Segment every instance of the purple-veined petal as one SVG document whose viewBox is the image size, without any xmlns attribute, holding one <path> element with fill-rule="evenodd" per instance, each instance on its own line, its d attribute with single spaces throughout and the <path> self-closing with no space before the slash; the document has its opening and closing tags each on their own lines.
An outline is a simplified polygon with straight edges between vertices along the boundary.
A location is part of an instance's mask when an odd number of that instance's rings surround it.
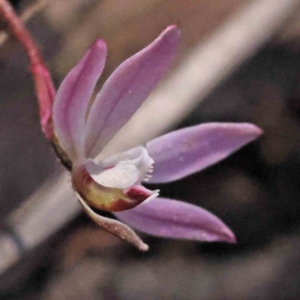
<svg viewBox="0 0 300 300">
<path fill-rule="evenodd" d="M 90 99 L 97 81 L 103 70 L 106 57 L 106 46 L 105 42 L 101 40 L 97 40 L 80 61 L 68 74 L 60 86 L 56 95 L 53 108 L 53 117 L 54 129 L 58 137 L 60 143 L 62 147 L 72 159 L 83 154 L 85 119 Z"/>
<path fill-rule="evenodd" d="M 133 230 L 126 225 L 118 221 L 101 216 L 95 213 L 85 202 L 81 197 L 77 194 L 78 199 L 82 206 L 86 214 L 97 224 L 105 230 L 114 235 L 132 244 L 140 250 L 143 251 L 147 251 L 149 248 L 147 244 L 143 243 L 143 242 L 136 234 Z"/>
<path fill-rule="evenodd" d="M 121 221 L 138 230 L 154 236 L 186 239 L 211 242 L 214 241 L 222 241 L 232 243 L 236 242 L 235 237 L 231 230 L 217 217 L 206 210 L 197 206 L 184 202 L 163 198 L 157 198 L 142 204 L 132 209 L 122 212 L 114 213 Z"/>
<path fill-rule="evenodd" d="M 225 158 L 243 146 L 257 138 L 262 134 L 262 130 L 253 124 L 247 123 L 207 123 L 186 128 L 171 132 L 148 142 L 146 146 L 150 156 L 154 159 L 154 170 L 149 182 L 154 183 L 160 183 L 174 181 L 204 169 L 216 163 Z"/>
<path fill-rule="evenodd" d="M 92 106 L 87 120 L 86 129 L 86 144 L 85 146 L 86 156 L 94 158 L 117 132 L 132 116 L 148 96 L 152 90 L 168 69 L 175 54 L 179 42 L 180 32 L 176 26 L 170 26 L 153 42 L 148 46 L 122 63 L 113 73 L 106 82 L 100 92 L 97 96 Z"/>
</svg>

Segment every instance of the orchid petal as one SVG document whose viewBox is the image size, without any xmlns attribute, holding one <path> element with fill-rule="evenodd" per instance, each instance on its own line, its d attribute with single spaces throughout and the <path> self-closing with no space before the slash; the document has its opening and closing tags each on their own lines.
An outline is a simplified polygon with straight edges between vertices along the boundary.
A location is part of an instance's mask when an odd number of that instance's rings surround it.
<svg viewBox="0 0 300 300">
<path fill-rule="evenodd" d="M 168 69 L 175 54 L 179 42 L 180 32 L 176 26 L 170 26 L 153 42 L 144 49 L 122 63 L 114 72 L 106 82 L 100 92 L 97 96 L 92 106 L 87 120 L 86 129 L 86 142 L 85 146 L 86 156 L 93 158 L 100 153 L 103 148 L 117 132 L 132 116 L 148 96 L 152 90 Z"/>
<path fill-rule="evenodd" d="M 210 242 L 215 241 L 222 241 L 232 243 L 236 242 L 235 237 L 231 230 L 217 217 L 204 209 L 188 203 L 164 198 L 157 198 L 126 211 L 114 213 L 121 221 L 138 230 L 154 236 L 185 239 Z"/>
<path fill-rule="evenodd" d="M 58 136 L 59 141 L 62 147 L 73 160 L 77 157 L 83 155 L 84 132 L 85 124 L 85 119 L 90 99 L 97 81 L 103 70 L 106 56 L 106 46 L 105 42 L 101 40 L 97 40 L 91 47 L 78 64 L 71 70 L 63 81 L 59 88 L 54 102 L 53 111 L 54 130 Z"/>
<path fill-rule="evenodd" d="M 123 189 L 128 188 L 136 183 L 139 177 L 139 172 L 135 164 L 131 161 L 120 161 L 117 165 L 113 167 L 108 169 L 104 169 L 100 166 L 96 164 L 91 160 L 86 163 L 87 169 L 90 175 L 93 179 L 95 181 L 102 186 L 106 187 L 113 188 Z"/>
<path fill-rule="evenodd" d="M 149 182 L 154 183 L 160 183 L 174 181 L 204 169 L 216 163 L 225 158 L 243 146 L 252 141 L 262 134 L 262 130 L 253 124 L 245 123 L 207 123 L 178 130 L 159 137 L 147 143 L 147 147 L 149 154 L 154 160 L 154 170 Z"/>
<path fill-rule="evenodd" d="M 144 150 L 145 149 L 146 151 L 145 147 L 141 146 L 136 146 L 138 147 L 132 148 L 130 149 L 114 155 L 110 156 L 109 157 L 102 160 L 101 161 L 101 165 L 103 165 L 105 167 L 110 167 L 115 165 L 119 162 L 125 160 L 131 160 L 136 158 L 140 156 Z M 153 164 L 153 159 L 152 162 Z"/>
<path fill-rule="evenodd" d="M 140 250 L 143 251 L 147 251 L 149 248 L 147 244 L 143 243 L 143 242 L 136 234 L 133 230 L 126 225 L 118 221 L 101 216 L 95 213 L 85 202 L 77 193 L 77 196 L 86 214 L 97 224 L 105 230 L 114 235 L 132 244 Z"/>
<path fill-rule="evenodd" d="M 152 172 L 152 165 L 154 161 L 149 155 L 145 147 L 140 146 L 116 155 L 115 155 L 104 160 L 97 164 L 92 160 L 87 161 L 86 166 L 89 173 L 92 178 L 99 184 L 106 187 L 123 189 L 128 188 L 133 185 L 138 183 L 139 184 L 143 179 L 147 180 L 150 176 L 149 172 Z"/>
</svg>

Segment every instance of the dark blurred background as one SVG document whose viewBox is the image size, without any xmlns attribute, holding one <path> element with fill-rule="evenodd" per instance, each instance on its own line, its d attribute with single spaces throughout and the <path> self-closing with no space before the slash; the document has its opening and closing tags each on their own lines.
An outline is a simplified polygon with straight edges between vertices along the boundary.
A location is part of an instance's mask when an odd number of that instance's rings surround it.
<svg viewBox="0 0 300 300">
<path fill-rule="evenodd" d="M 182 127 L 207 122 L 251 122 L 261 127 L 265 133 L 259 140 L 247 146 L 224 161 L 202 172 L 172 184 L 158 186 L 166 197 L 185 200 L 206 208 L 221 218 L 236 234 L 238 243 L 234 245 L 168 240 L 142 236 L 150 245 L 149 253 L 141 253 L 99 229 L 82 214 L 33 251 L 25 255 L 17 265 L 0 277 L 0 299 L 10 300 L 25 299 L 61 300 L 68 299 L 148 300 L 155 299 L 300 299 L 300 72 L 300 48 L 297 25 L 297 11 L 285 25 L 257 52 L 207 96 L 178 127 Z M 241 8 L 253 1 L 240 0 L 184 1 L 119 1 L 91 0 L 56 1 L 50 3 L 26 23 L 40 46 L 57 85 L 97 36 L 107 40 L 109 49 L 108 60 L 102 82 L 120 62 L 149 43 L 167 25 L 177 23 L 182 31 L 182 42 L 176 64 L 180 62 L 194 46 L 211 35 Z M 0 47 L 0 216 L 2 221 L 48 178 L 62 171 L 48 142 L 44 138 L 39 127 L 38 110 L 26 57 L 15 40 L 10 39 Z M 12 1 L 19 12 L 27 8 L 33 1 Z"/>
</svg>

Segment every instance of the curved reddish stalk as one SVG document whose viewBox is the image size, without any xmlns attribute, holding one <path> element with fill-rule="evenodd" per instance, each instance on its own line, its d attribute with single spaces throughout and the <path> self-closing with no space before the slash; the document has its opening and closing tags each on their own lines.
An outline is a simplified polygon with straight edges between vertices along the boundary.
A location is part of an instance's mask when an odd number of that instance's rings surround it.
<svg viewBox="0 0 300 300">
<path fill-rule="evenodd" d="M 43 60 L 39 49 L 20 19 L 10 4 L 7 0 L 0 0 L 0 14 L 7 23 L 12 33 L 23 47 L 30 61 L 30 67 L 34 82 L 36 94 L 38 99 L 40 116 L 42 130 L 47 138 L 51 140 L 53 139 L 52 112 L 52 108 L 55 91 L 51 76 Z"/>
</svg>

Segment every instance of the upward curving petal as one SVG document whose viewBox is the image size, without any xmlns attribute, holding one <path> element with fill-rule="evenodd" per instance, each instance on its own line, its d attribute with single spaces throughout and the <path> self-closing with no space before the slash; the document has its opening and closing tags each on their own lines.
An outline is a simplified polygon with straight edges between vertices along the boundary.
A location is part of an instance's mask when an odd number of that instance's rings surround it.
<svg viewBox="0 0 300 300">
<path fill-rule="evenodd" d="M 110 157 L 101 161 L 98 165 L 91 158 L 86 162 L 86 166 L 89 173 L 93 180 L 99 184 L 106 187 L 124 189 L 129 188 L 134 185 L 139 185 L 142 180 L 149 178 L 152 170 L 153 159 L 149 156 L 147 150 L 143 146 L 139 146 L 134 148 Z"/>
<path fill-rule="evenodd" d="M 243 146 L 259 137 L 262 133 L 262 130 L 253 124 L 245 123 L 207 123 L 186 128 L 171 132 L 155 139 L 147 143 L 146 147 L 150 156 L 154 161 L 154 169 L 151 177 L 149 183 L 160 183 L 173 181 L 177 180 L 204 169 L 216 163 L 225 158 Z"/>
<path fill-rule="evenodd" d="M 154 236 L 195 240 L 202 241 L 222 241 L 232 243 L 236 242 L 234 234 L 231 231 L 219 218 L 202 208 L 180 201 L 163 198 L 157 198 L 145 203 L 144 203 L 132 209 L 116 213 L 114 213 L 121 221 L 138 230 Z"/>
<path fill-rule="evenodd" d="M 102 40 L 97 40 L 80 61 L 68 74 L 60 86 L 54 101 L 53 112 L 53 120 L 55 133 L 57 134 L 59 141 L 62 147 L 73 161 L 77 157 L 83 154 L 84 132 L 86 112 L 87 112 L 89 102 L 97 81 L 103 70 L 106 57 L 106 43 Z"/>
<path fill-rule="evenodd" d="M 139 176 L 139 172 L 135 164 L 131 161 L 123 161 L 119 162 L 114 166 L 110 168 L 104 168 L 96 164 L 91 160 L 86 163 L 86 167 L 90 175 L 93 179 L 95 181 L 99 184 L 106 187 L 111 188 L 124 189 L 128 188 L 133 185 L 138 181 Z"/>
<path fill-rule="evenodd" d="M 116 133 L 130 118 L 136 111 L 148 96 L 152 90 L 168 69 L 174 56 L 179 42 L 180 32 L 176 26 L 170 26 L 153 42 L 148 46 L 127 60 L 118 67 L 106 82 L 97 97 L 92 106 L 87 120 L 86 129 L 86 142 L 85 146 L 86 156 L 94 158 L 103 148 L 107 143 Z"/>
</svg>

